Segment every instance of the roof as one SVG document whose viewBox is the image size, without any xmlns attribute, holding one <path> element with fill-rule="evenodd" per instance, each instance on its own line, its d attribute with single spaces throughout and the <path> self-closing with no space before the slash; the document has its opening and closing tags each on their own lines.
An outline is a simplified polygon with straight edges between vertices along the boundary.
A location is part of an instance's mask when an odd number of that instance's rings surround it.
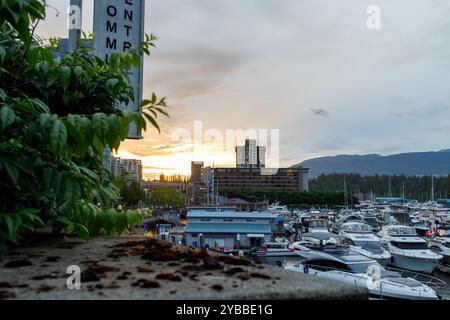
<svg viewBox="0 0 450 320">
<path fill-rule="evenodd" d="M 239 223 L 188 223 L 185 229 L 185 233 L 247 233 L 270 234 L 271 230 L 270 224 L 261 224 Z"/>
<path fill-rule="evenodd" d="M 249 219 L 247 218 L 256 219 L 270 219 L 271 217 L 269 213 L 259 212 L 247 212 L 225 211 L 214 211 L 198 210 L 193 211 L 189 211 L 187 214 L 187 218 L 238 218 Z"/>
</svg>

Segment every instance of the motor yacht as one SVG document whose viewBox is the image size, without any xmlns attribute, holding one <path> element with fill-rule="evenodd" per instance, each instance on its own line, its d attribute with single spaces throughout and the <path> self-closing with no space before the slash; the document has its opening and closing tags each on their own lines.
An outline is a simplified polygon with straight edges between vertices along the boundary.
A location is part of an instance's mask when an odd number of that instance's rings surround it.
<svg viewBox="0 0 450 320">
<path fill-rule="evenodd" d="M 430 250 L 439 254 L 443 256 L 443 258 L 440 262 L 445 266 L 450 266 L 450 237 L 436 237 L 434 238 L 429 240 L 428 243 Z"/>
<path fill-rule="evenodd" d="M 429 249 L 426 240 L 418 237 L 415 228 L 407 226 L 397 225 L 388 225 L 383 228 L 378 235 L 381 239 L 382 244 L 385 245 L 392 256 L 390 263 L 392 266 L 413 271 L 432 274 L 434 270 L 435 264 L 444 257 L 442 255 L 434 252 Z"/>
<path fill-rule="evenodd" d="M 275 242 L 269 242 L 265 243 L 260 247 L 255 249 L 253 253 L 254 257 L 258 258 L 271 257 L 280 257 L 295 256 L 295 250 L 291 245 L 289 242 L 285 241 L 281 242 L 282 241 L 277 241 Z"/>
<path fill-rule="evenodd" d="M 413 278 L 403 278 L 400 273 L 386 270 L 380 265 L 372 265 L 367 272 L 356 273 L 351 271 L 346 264 L 332 257 L 317 257 L 304 260 L 300 262 L 287 262 L 284 267 L 287 270 L 303 273 L 318 277 L 336 281 L 360 288 L 367 288 L 370 298 L 375 299 L 396 299 L 419 300 L 438 300 L 439 296 L 433 288 Z"/>
<path fill-rule="evenodd" d="M 285 269 L 328 279 L 367 289 L 370 297 L 374 298 L 391 299 L 414 299 L 435 300 L 440 298 L 434 289 L 446 284 L 442 281 L 432 277 L 421 275 L 428 285 L 410 276 L 403 278 L 401 272 L 388 270 L 379 264 L 374 260 L 359 254 L 355 252 L 351 249 L 339 246 L 337 236 L 321 233 L 305 234 L 303 240 L 293 244 L 295 251 L 298 256 L 297 260 L 286 261 L 284 265 Z"/>
<path fill-rule="evenodd" d="M 391 255 L 388 250 L 382 247 L 380 239 L 372 233 L 372 227 L 367 224 L 359 222 L 348 222 L 341 225 L 340 233 L 345 237 L 344 243 L 348 244 L 352 250 L 371 259 L 375 260 L 383 266 L 387 266 L 391 259 Z"/>
</svg>

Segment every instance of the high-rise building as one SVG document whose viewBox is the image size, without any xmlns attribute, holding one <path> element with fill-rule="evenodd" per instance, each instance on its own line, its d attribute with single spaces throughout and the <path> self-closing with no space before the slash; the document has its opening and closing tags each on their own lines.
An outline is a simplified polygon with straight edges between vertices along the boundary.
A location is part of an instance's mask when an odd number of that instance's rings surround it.
<svg viewBox="0 0 450 320">
<path fill-rule="evenodd" d="M 204 163 L 199 161 L 192 161 L 191 164 L 191 183 L 198 184 L 204 183 L 203 182 L 203 175 Z"/>
<path fill-rule="evenodd" d="M 245 140 L 245 145 L 236 147 L 236 168 L 265 168 L 266 147 L 261 146 L 257 146 L 256 140 L 250 139 Z"/>
<path fill-rule="evenodd" d="M 110 172 L 116 177 L 120 177 L 121 173 L 121 168 L 120 164 L 121 158 L 119 157 L 110 156 Z"/>
<path fill-rule="evenodd" d="M 141 160 L 131 159 L 122 159 L 119 157 L 110 156 L 110 172 L 117 178 L 121 177 L 126 176 L 126 184 L 130 184 L 134 182 L 141 183 L 143 178 L 143 166 Z"/>
<path fill-rule="evenodd" d="M 143 178 L 143 169 L 142 162 L 141 160 L 131 159 L 121 159 L 120 163 L 121 169 L 121 175 L 126 175 L 127 177 L 127 184 L 130 184 L 134 182 L 141 183 Z"/>
</svg>

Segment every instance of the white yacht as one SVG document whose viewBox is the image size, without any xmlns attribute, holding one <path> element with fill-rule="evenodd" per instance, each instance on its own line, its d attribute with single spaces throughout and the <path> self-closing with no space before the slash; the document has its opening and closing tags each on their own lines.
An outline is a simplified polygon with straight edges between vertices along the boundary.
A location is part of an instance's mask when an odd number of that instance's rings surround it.
<svg viewBox="0 0 450 320">
<path fill-rule="evenodd" d="M 441 254 L 435 253 L 428 248 L 426 240 L 418 237 L 415 228 L 407 226 L 397 225 L 389 225 L 384 227 L 378 234 L 381 238 L 382 244 L 386 245 L 392 256 L 391 263 L 392 266 L 404 269 L 431 274 L 434 270 L 435 264 L 444 257 Z"/>
<path fill-rule="evenodd" d="M 376 261 L 383 266 L 387 266 L 391 259 L 391 255 L 388 250 L 382 247 L 380 239 L 372 233 L 372 227 L 367 224 L 359 222 L 348 222 L 341 225 L 340 233 L 345 237 L 344 243 L 348 244 L 352 250 L 360 254 Z"/>
<path fill-rule="evenodd" d="M 283 257 L 294 256 L 296 255 L 295 250 L 288 241 L 277 241 L 273 242 L 269 242 L 265 243 L 260 247 L 256 249 L 253 253 L 254 257 L 258 258 L 269 257 Z"/>
<path fill-rule="evenodd" d="M 358 254 L 351 250 L 336 245 L 334 239 L 337 236 L 331 236 L 325 233 L 316 233 L 312 234 L 308 234 L 304 237 L 304 241 L 298 242 L 293 244 L 299 259 L 294 261 L 285 262 L 284 267 L 286 269 L 332 280 L 367 289 L 370 297 L 380 299 L 412 299 L 435 300 L 439 299 L 438 295 L 431 285 L 436 288 L 446 284 L 438 279 L 427 276 L 425 281 L 430 284 L 430 286 L 410 277 L 404 278 L 399 272 L 393 271 L 388 271 L 374 260 Z"/>
<path fill-rule="evenodd" d="M 443 258 L 440 262 L 445 266 L 450 266 L 450 237 L 436 237 L 430 240 L 429 239 L 428 244 L 431 250 L 443 256 Z"/>
<path fill-rule="evenodd" d="M 270 214 L 278 216 L 287 216 L 291 214 L 291 213 L 287 207 L 288 206 L 282 205 L 281 205 L 277 202 L 272 204 L 267 207 L 267 210 Z"/>
</svg>

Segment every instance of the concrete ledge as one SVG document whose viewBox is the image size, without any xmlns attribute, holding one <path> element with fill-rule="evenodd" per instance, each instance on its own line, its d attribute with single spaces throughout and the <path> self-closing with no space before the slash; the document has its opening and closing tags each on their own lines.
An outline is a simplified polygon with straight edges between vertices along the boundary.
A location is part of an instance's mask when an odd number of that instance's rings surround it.
<svg viewBox="0 0 450 320">
<path fill-rule="evenodd" d="M 367 291 L 331 281 L 297 273 L 270 266 L 256 264 L 247 260 L 178 247 L 174 247 L 169 243 L 147 238 L 123 236 L 125 237 L 100 237 L 88 242 L 77 240 L 53 239 L 42 239 L 34 241 L 31 246 L 16 249 L 9 254 L 0 256 L 0 299 L 94 299 L 207 300 L 264 300 L 304 299 L 308 300 L 353 299 L 367 299 Z M 66 271 L 69 265 L 78 265 L 82 272 L 81 290 L 69 290 L 65 282 L 69 276 Z"/>
</svg>

